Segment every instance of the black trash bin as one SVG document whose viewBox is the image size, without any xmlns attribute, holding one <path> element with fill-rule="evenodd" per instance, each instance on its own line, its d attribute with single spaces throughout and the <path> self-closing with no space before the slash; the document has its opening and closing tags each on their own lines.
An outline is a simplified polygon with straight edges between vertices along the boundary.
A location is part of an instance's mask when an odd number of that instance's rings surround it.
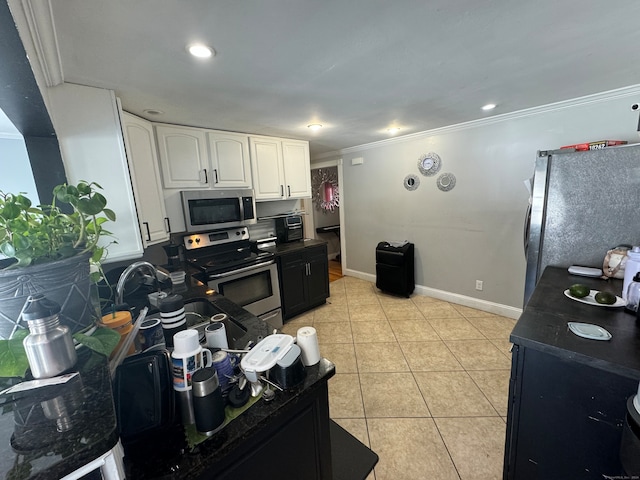
<svg viewBox="0 0 640 480">
<path fill-rule="evenodd" d="M 379 242 L 376 248 L 376 287 L 386 292 L 409 297 L 414 290 L 415 286 L 414 273 L 414 244 L 408 242 L 400 246 L 393 246 L 387 242 Z"/>
</svg>

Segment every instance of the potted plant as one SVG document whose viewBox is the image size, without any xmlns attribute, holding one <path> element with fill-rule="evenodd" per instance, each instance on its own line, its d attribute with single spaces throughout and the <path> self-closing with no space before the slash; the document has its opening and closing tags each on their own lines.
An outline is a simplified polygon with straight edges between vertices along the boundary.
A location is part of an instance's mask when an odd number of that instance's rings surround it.
<svg viewBox="0 0 640 480">
<path fill-rule="evenodd" d="M 92 301 L 91 274 L 96 282 L 101 275 L 100 262 L 106 254 L 104 246 L 98 244 L 99 239 L 111 233 L 102 226 L 109 220 L 115 221 L 115 213 L 106 207 L 108 201 L 98 190 L 103 188 L 95 182 L 80 181 L 77 185 L 62 184 L 54 188 L 52 204 L 35 206 L 29 198 L 21 193 L 16 194 L 0 192 L 0 252 L 5 258 L 0 263 L 0 339 L 8 339 L 28 327 L 21 322 L 21 313 L 28 296 L 37 293 L 42 293 L 61 305 L 60 321 L 70 327 L 73 333 L 83 330 L 94 321 L 97 313 Z M 95 266 L 94 273 L 90 273 L 90 264 Z"/>
</svg>

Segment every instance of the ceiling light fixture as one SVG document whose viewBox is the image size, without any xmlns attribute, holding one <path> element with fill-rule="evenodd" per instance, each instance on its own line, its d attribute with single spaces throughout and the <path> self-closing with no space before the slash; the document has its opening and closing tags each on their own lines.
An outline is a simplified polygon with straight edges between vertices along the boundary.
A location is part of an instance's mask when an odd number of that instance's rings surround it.
<svg viewBox="0 0 640 480">
<path fill-rule="evenodd" d="M 492 109 L 496 108 L 496 104 L 495 104 L 489 103 L 491 104 L 487 104 L 482 107 L 482 110 L 485 111 L 494 110 Z"/>
<path fill-rule="evenodd" d="M 160 110 L 156 109 L 146 109 L 142 112 L 148 115 L 157 116 L 155 115 L 160 115 L 164 114 L 164 112 Z"/>
<path fill-rule="evenodd" d="M 208 58 L 214 56 L 215 52 L 212 48 L 206 45 L 202 44 L 192 44 L 187 47 L 188 52 L 192 55 L 199 58 Z"/>
<path fill-rule="evenodd" d="M 387 129 L 387 132 L 392 135 L 393 135 L 397 134 L 400 130 L 400 127 L 391 127 Z"/>
<path fill-rule="evenodd" d="M 322 125 L 317 123 L 315 123 L 307 126 L 310 130 L 315 131 L 320 130 L 322 127 Z"/>
</svg>

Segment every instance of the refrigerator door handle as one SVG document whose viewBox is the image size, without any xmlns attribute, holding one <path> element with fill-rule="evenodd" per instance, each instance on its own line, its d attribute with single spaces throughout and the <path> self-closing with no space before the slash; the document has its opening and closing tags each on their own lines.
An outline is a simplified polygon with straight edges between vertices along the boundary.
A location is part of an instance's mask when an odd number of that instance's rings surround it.
<svg viewBox="0 0 640 480">
<path fill-rule="evenodd" d="M 528 204 L 524 222 L 523 231 L 523 243 L 525 259 L 528 257 L 529 240 L 530 223 L 531 217 L 531 212 L 532 208 L 531 199 L 530 199 Z"/>
</svg>

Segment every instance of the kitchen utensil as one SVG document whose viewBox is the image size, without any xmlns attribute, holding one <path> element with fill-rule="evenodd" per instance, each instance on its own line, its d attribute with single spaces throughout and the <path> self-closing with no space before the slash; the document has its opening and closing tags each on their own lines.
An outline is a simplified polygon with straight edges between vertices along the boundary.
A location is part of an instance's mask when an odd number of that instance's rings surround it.
<svg viewBox="0 0 640 480">
<path fill-rule="evenodd" d="M 159 308 L 161 315 L 165 343 L 167 347 L 173 347 L 173 338 L 176 333 L 182 330 L 186 329 L 186 320 L 183 297 L 178 294 L 171 294 L 160 301 Z"/>
<path fill-rule="evenodd" d="M 216 370 L 210 367 L 205 367 L 195 372 L 192 379 L 193 407 L 196 427 L 197 431 L 208 436 L 216 432 L 223 424 L 225 419 L 224 404 Z"/>
<path fill-rule="evenodd" d="M 602 341 L 610 340 L 612 337 L 610 333 L 605 329 L 597 325 L 575 322 L 568 322 L 568 326 L 571 331 L 575 334 L 581 337 L 594 340 L 604 340 Z"/>
<path fill-rule="evenodd" d="M 598 293 L 598 290 L 590 290 L 590 293 L 585 297 L 579 298 L 571 296 L 568 288 L 564 292 L 565 296 L 575 301 L 583 303 L 594 306 L 615 308 L 625 306 L 625 302 L 621 297 L 616 296 L 616 302 L 613 304 L 602 304 L 595 301 L 595 294 Z"/>
<path fill-rule="evenodd" d="M 307 326 L 298 329 L 296 339 L 297 343 L 300 348 L 302 356 L 302 363 L 306 366 L 316 365 L 320 359 L 320 354 L 317 333 L 315 328 Z"/>
<path fill-rule="evenodd" d="M 174 389 L 180 391 L 192 389 L 192 375 L 199 369 L 206 367 L 211 367 L 213 359 L 211 351 L 207 349 L 203 349 L 199 343 L 199 335 L 196 329 L 189 329 L 178 332 L 174 336 L 174 349 L 171 355 L 173 368 L 174 382 Z"/>
<path fill-rule="evenodd" d="M 258 376 L 261 372 L 265 372 L 274 366 L 278 360 L 284 356 L 293 343 L 293 337 L 285 334 L 275 334 L 266 337 L 262 340 L 243 357 L 241 361 L 241 366 L 248 380 L 253 384 L 258 382 Z"/>
<path fill-rule="evenodd" d="M 34 378 L 44 378 L 53 377 L 73 367 L 77 361 L 77 356 L 71 335 L 68 327 L 60 324 L 59 315 L 61 309 L 59 304 L 47 298 L 42 294 L 28 296 L 21 318 L 27 321 L 30 333 L 24 338 L 23 343 L 31 371 Z"/>
<path fill-rule="evenodd" d="M 299 346 L 294 344 L 284 356 L 276 362 L 276 365 L 269 370 L 269 378 L 285 390 L 299 385 L 306 377 L 306 371 L 301 358 L 301 350 Z"/>
<path fill-rule="evenodd" d="M 156 345 L 164 344 L 164 338 L 161 320 L 158 318 L 152 318 L 144 321 L 140 326 L 137 338 L 141 351 L 144 351 Z"/>
<path fill-rule="evenodd" d="M 228 344 L 225 325 L 221 322 L 227 318 L 227 314 L 216 314 L 211 318 L 212 322 L 211 324 L 205 327 L 205 334 L 207 346 L 211 348 L 217 348 L 224 349 L 228 348 Z"/>
</svg>

